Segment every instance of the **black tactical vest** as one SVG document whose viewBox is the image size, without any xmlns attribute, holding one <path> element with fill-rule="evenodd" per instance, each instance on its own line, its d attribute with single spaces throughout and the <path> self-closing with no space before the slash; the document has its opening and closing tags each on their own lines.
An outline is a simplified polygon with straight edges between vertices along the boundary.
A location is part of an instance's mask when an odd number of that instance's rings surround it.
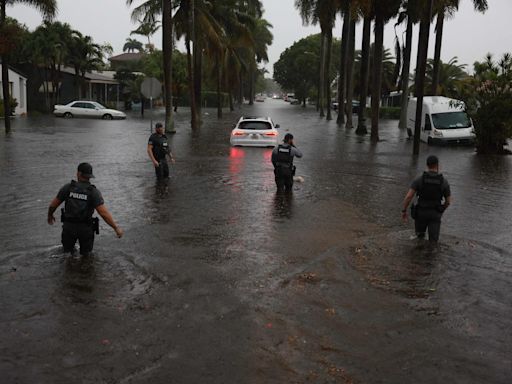
<svg viewBox="0 0 512 384">
<path fill-rule="evenodd" d="M 70 184 L 68 194 L 65 201 L 65 205 L 63 219 L 64 222 L 82 222 L 86 223 L 90 221 L 94 212 L 94 207 L 92 206 L 91 199 L 92 193 L 95 186 L 90 184 L 79 183 L 73 180 Z"/>
<path fill-rule="evenodd" d="M 154 134 L 155 139 L 153 143 L 153 154 L 156 160 L 165 160 L 167 152 L 168 154 L 169 152 L 169 148 L 167 138 L 165 135 L 160 136 L 156 134 Z"/>
<path fill-rule="evenodd" d="M 424 172 L 422 179 L 422 183 L 420 189 L 418 193 L 419 198 L 418 203 L 420 206 L 429 207 L 436 207 L 441 205 L 443 197 L 443 188 L 444 179 L 442 174 L 429 174 L 428 172 Z"/>
<path fill-rule="evenodd" d="M 278 166 L 286 167 L 290 167 L 291 168 L 293 164 L 293 157 L 291 153 L 291 146 L 286 147 L 282 145 L 280 145 L 279 144 L 277 153 L 276 162 Z"/>
</svg>

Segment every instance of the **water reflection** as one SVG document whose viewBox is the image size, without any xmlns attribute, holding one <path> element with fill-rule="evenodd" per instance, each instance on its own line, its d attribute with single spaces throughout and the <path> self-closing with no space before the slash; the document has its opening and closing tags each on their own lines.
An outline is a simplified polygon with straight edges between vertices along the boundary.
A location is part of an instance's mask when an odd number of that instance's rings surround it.
<svg viewBox="0 0 512 384">
<path fill-rule="evenodd" d="M 263 153 L 263 162 L 268 164 L 271 163 L 272 150 L 266 149 Z"/>
<path fill-rule="evenodd" d="M 154 189 L 154 194 L 153 201 L 151 207 L 152 213 L 150 217 L 150 223 L 158 223 L 162 224 L 169 223 L 171 219 L 170 211 L 167 203 L 170 197 L 169 180 L 158 181 Z"/>
<path fill-rule="evenodd" d="M 157 180 L 155 179 L 154 184 L 148 183 L 143 193 L 142 204 L 144 208 L 137 215 L 143 215 L 139 218 L 151 224 L 156 223 L 168 223 L 171 219 L 169 204 L 173 190 L 171 185 L 172 181 L 171 179 Z"/>
<path fill-rule="evenodd" d="M 158 180 L 156 181 L 155 190 L 155 200 L 157 200 L 165 198 L 169 196 L 169 187 L 170 179 L 166 179 L 162 180 Z"/>
<path fill-rule="evenodd" d="M 423 239 L 413 239 L 409 237 L 409 231 L 387 235 L 377 236 L 373 238 L 365 238 L 360 247 L 355 248 L 351 261 L 356 269 L 360 271 L 372 285 L 385 290 L 394 292 L 407 298 L 416 299 L 426 299 L 436 292 L 442 275 L 444 271 L 439 266 L 447 261 L 442 258 L 450 249 L 447 245 L 432 244 L 428 241 Z M 424 305 L 421 303 L 414 303 L 414 305 Z"/>
<path fill-rule="evenodd" d="M 66 255 L 64 262 L 64 272 L 61 278 L 61 288 L 59 294 L 70 298 L 72 302 L 81 303 L 88 303 L 94 300 L 95 289 L 97 282 L 96 265 L 95 256 L 91 255 L 87 257 L 72 255 Z"/>
<path fill-rule="evenodd" d="M 244 150 L 242 148 L 236 147 L 231 147 L 230 150 L 230 156 L 229 154 L 230 160 L 229 166 L 230 174 L 231 176 L 235 176 L 239 174 L 244 164 L 244 159 L 246 154 Z"/>
<path fill-rule="evenodd" d="M 471 173 L 479 178 L 483 181 L 491 181 L 495 184 L 509 184 L 510 166 L 510 162 L 508 157 L 504 156 L 473 156 L 470 163 L 473 169 Z"/>
<path fill-rule="evenodd" d="M 416 239 L 412 242 L 416 243 L 410 249 L 408 253 L 409 257 L 403 267 L 403 272 L 396 281 L 403 283 L 400 291 L 406 296 L 412 298 L 427 298 L 435 291 L 438 284 L 439 277 L 435 270 L 438 263 L 438 258 L 441 254 L 440 245 L 428 241 L 423 239 Z"/>
<path fill-rule="evenodd" d="M 282 218 L 291 219 L 293 215 L 294 201 L 293 193 L 278 193 L 276 192 L 273 203 L 273 218 Z"/>
</svg>

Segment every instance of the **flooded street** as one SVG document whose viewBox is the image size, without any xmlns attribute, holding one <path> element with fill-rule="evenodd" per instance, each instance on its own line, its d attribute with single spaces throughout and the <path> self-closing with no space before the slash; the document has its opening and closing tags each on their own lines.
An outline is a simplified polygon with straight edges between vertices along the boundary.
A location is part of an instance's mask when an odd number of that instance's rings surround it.
<svg viewBox="0 0 512 384">
<path fill-rule="evenodd" d="M 381 142 L 375 145 L 334 123 L 319 119 L 314 109 L 292 106 L 280 100 L 268 100 L 217 119 L 215 109 L 203 109 L 203 127 L 193 134 L 188 126 L 188 114 L 182 109 L 176 116 L 178 133 L 169 137 L 176 160 L 168 185 L 157 185 L 146 147 L 149 136 L 149 117 L 130 116 L 124 121 L 57 119 L 47 116 L 16 119 L 10 136 L 0 133 L 0 335 L 0 374 L 4 383 L 510 383 L 512 372 L 512 203 L 512 157 L 478 157 L 471 147 L 422 147 L 419 159 L 412 159 L 412 143 L 394 121 L 381 121 Z M 60 225 L 46 225 L 47 206 L 62 185 L 75 177 L 77 164 L 86 161 L 94 166 L 95 181 L 115 219 L 126 232 L 122 240 L 102 221 L 92 260 L 73 259 L 60 251 Z M 403 225 L 400 220 L 401 202 L 413 178 L 422 171 L 428 154 L 438 155 L 441 169 L 451 184 L 453 202 L 443 219 L 439 249 L 431 249 L 411 239 L 414 224 Z M 231 148 L 228 135 L 240 114 L 269 116 L 281 126 L 281 136 L 290 131 L 304 156 L 294 162 L 304 183 L 295 183 L 293 197 L 276 197 L 270 148 Z"/>
</svg>

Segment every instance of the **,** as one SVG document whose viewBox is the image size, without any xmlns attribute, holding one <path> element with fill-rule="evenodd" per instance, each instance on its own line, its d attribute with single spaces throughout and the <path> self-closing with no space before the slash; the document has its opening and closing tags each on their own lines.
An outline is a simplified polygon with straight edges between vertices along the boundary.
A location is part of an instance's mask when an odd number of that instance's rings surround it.
<svg viewBox="0 0 512 384">
<path fill-rule="evenodd" d="M 230 142 L 232 146 L 245 146 L 268 147 L 275 147 L 278 143 L 278 138 L 279 134 L 277 130 L 280 126 L 274 123 L 270 117 L 241 117 L 235 126 L 231 133 Z"/>
<path fill-rule="evenodd" d="M 474 144 L 475 140 L 475 133 L 472 121 L 465 111 L 465 106 L 461 101 L 444 97 L 425 97 L 423 103 L 423 117 L 421 127 L 420 139 L 429 144 Z M 410 130 L 414 132 L 416 117 L 416 111 L 417 99 L 412 97 L 409 101 L 408 112 L 408 120 L 407 125 Z"/>
<path fill-rule="evenodd" d="M 74 101 L 65 105 L 55 105 L 53 114 L 58 117 L 73 118 L 73 117 L 96 118 L 101 118 L 105 120 L 120 119 L 126 119 L 126 114 L 120 111 L 113 109 L 109 109 L 99 103 L 92 101 Z"/>
</svg>

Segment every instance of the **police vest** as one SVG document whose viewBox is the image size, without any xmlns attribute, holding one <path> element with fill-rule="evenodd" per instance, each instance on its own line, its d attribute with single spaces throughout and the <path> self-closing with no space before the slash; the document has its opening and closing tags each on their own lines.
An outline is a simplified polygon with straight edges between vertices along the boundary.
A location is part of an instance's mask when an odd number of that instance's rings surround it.
<svg viewBox="0 0 512 384">
<path fill-rule="evenodd" d="M 166 155 L 169 151 L 169 147 L 168 145 L 167 138 L 164 136 L 158 136 L 158 140 L 155 140 L 155 142 L 153 142 L 153 154 L 156 160 L 161 160 L 165 159 Z"/>
<path fill-rule="evenodd" d="M 418 205 L 426 207 L 435 207 L 440 206 L 443 198 L 443 187 L 444 179 L 442 174 L 437 174 L 433 175 L 428 173 L 429 172 L 424 172 L 422 179 L 422 183 L 420 188 L 418 192 Z"/>
<path fill-rule="evenodd" d="M 277 151 L 276 162 L 278 166 L 286 167 L 290 167 L 291 168 L 293 164 L 293 156 L 291 153 L 291 146 L 287 146 L 279 145 Z"/>
<path fill-rule="evenodd" d="M 63 218 L 63 222 L 82 222 L 86 223 L 91 221 L 94 210 L 91 201 L 92 194 L 95 186 L 91 184 L 85 185 L 74 181 L 71 181 L 67 197 L 66 196 Z"/>
</svg>

